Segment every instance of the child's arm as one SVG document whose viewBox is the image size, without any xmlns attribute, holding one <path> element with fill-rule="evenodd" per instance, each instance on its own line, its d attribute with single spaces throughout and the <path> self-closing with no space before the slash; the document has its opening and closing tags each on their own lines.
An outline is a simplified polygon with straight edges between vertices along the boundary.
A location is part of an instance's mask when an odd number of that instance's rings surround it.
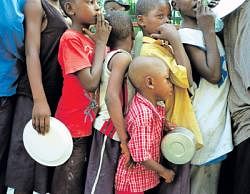
<svg viewBox="0 0 250 194">
<path fill-rule="evenodd" d="M 122 89 L 123 82 L 125 73 L 126 73 L 129 65 L 131 61 L 131 57 L 127 54 L 123 53 L 118 53 L 110 60 L 109 67 L 111 73 L 106 93 L 105 99 L 109 113 L 111 119 L 114 125 L 114 126 L 117 130 L 121 143 L 122 152 L 126 155 L 128 160 L 129 160 L 130 156 L 130 153 L 127 146 L 128 138 L 128 137 L 127 133 L 125 129 L 125 124 L 120 96 Z"/>
<path fill-rule="evenodd" d="M 145 167 L 149 169 L 157 172 L 159 176 L 163 177 L 164 178 L 166 183 L 171 183 L 173 180 L 175 176 L 175 175 L 174 171 L 166 168 L 160 164 L 153 160 L 147 160 L 141 163 L 145 166 Z"/>
<path fill-rule="evenodd" d="M 43 12 L 42 6 L 40 0 L 27 0 L 25 7 L 25 25 L 26 29 L 25 40 L 25 50 L 27 70 L 29 81 L 31 87 L 34 105 L 33 104 L 32 117 L 32 123 L 34 128 L 40 133 L 45 134 L 49 129 L 49 117 L 51 114 L 50 110 L 45 94 L 43 86 L 42 81 L 41 65 L 39 56 L 40 52 L 40 41 Z"/>
<path fill-rule="evenodd" d="M 205 7 L 199 4 L 197 11 L 197 22 L 199 27 L 203 33 L 205 43 L 206 47 L 206 52 L 201 49 L 197 47 L 191 45 L 185 44 L 185 47 L 188 54 L 192 63 L 202 77 L 206 79 L 208 81 L 215 84 L 220 80 L 221 76 L 220 58 L 216 40 L 216 36 L 214 28 L 214 17 L 208 7 Z"/>
<path fill-rule="evenodd" d="M 193 82 L 192 74 L 191 65 L 188 57 L 182 44 L 177 30 L 175 26 L 171 24 L 166 24 L 168 23 L 161 25 L 159 28 L 159 34 L 153 34 L 151 35 L 153 38 L 165 40 L 169 41 L 169 42 L 173 49 L 174 55 L 176 62 L 178 65 L 182 65 L 186 67 L 189 84 L 191 87 Z"/>
<path fill-rule="evenodd" d="M 86 29 L 84 29 L 84 32 L 88 35 L 94 40 L 96 44 L 95 51 L 95 55 L 92 64 L 93 65 L 89 68 L 85 68 L 76 72 L 77 75 L 81 82 L 81 83 L 86 90 L 90 92 L 94 92 L 97 88 L 99 84 L 101 76 L 103 60 L 104 60 L 106 48 L 106 44 L 111 30 L 111 26 L 108 23 L 104 18 L 102 14 L 101 14 L 97 16 L 96 32 L 95 35 L 94 35 Z"/>
</svg>

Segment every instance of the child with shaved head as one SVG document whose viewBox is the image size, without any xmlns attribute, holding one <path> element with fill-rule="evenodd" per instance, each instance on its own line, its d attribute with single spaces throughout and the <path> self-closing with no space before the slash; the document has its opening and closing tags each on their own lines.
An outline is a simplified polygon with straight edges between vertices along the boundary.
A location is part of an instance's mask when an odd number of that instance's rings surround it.
<svg viewBox="0 0 250 194">
<path fill-rule="evenodd" d="M 116 194 L 142 194 L 146 191 L 156 187 L 159 183 L 159 177 L 164 178 L 167 183 L 172 182 L 175 175 L 173 171 L 166 168 L 159 163 L 160 157 L 160 145 L 165 114 L 165 108 L 156 104 L 157 102 L 169 98 L 173 93 L 173 88 L 172 84 L 169 80 L 169 70 L 165 63 L 161 59 L 153 57 L 142 57 L 142 56 L 134 59 L 130 65 L 129 70 L 129 78 L 136 89 L 137 92 L 133 99 L 126 117 L 127 127 L 127 131 L 130 137 L 130 139 L 127 144 L 134 162 L 136 162 L 133 168 L 126 168 L 126 156 L 122 154 L 119 161 L 115 182 Z"/>
<path fill-rule="evenodd" d="M 174 90 L 174 94 L 169 98 L 165 100 L 167 115 L 167 120 L 179 126 L 184 127 L 190 130 L 194 133 L 197 148 L 202 147 L 203 143 L 202 137 L 189 94 L 188 88 L 193 85 L 191 64 L 182 43 L 176 27 L 172 24 L 170 24 L 171 8 L 168 0 L 138 0 L 136 6 L 137 22 L 143 33 L 142 44 L 140 52 L 140 56 L 148 56 L 160 58 L 167 64 L 170 70 L 170 78 L 173 84 Z M 163 160 L 162 164 L 169 166 L 175 170 L 176 174 L 175 181 L 171 184 L 166 184 L 164 181 L 159 187 L 159 192 L 156 194 L 189 194 L 190 188 L 190 168 L 189 163 L 182 165 L 177 165 L 171 164 L 167 161 Z"/>
</svg>

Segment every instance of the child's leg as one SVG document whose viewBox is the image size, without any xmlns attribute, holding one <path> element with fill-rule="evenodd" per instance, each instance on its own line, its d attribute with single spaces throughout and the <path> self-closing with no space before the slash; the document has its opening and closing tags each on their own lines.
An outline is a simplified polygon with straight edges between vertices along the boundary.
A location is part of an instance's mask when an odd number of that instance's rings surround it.
<svg viewBox="0 0 250 194">
<path fill-rule="evenodd" d="M 52 185 L 51 194 L 83 194 L 84 192 L 84 185 L 86 177 L 87 167 L 89 155 L 89 151 L 91 143 L 91 137 L 83 137 L 81 138 L 74 138 L 73 141 L 73 151 L 68 161 L 62 165 L 55 168 L 55 170 Z"/>
<path fill-rule="evenodd" d="M 5 174 L 7 163 L 10 135 L 11 135 L 11 130 L 12 122 L 14 111 L 14 97 L 0 97 L 0 146 L 0 172 L 0 193 L 5 193 L 6 191 L 6 187 L 4 186 L 5 178 Z"/>
<path fill-rule="evenodd" d="M 217 163 L 219 164 L 213 164 L 206 166 L 192 166 L 191 171 L 191 194 L 215 194 L 217 193 L 218 181 L 221 163 Z"/>
<path fill-rule="evenodd" d="M 34 190 L 39 193 L 44 193 L 48 192 L 48 188 L 50 184 L 50 177 L 49 177 L 51 169 L 36 162 L 30 157 L 24 147 L 23 140 L 23 131 L 26 124 L 32 117 L 33 102 L 31 98 L 23 95 L 17 97 L 14 116 L 13 121 L 11 139 L 9 153 L 8 157 L 8 161 L 5 181 L 7 186 L 15 189 L 15 193 L 20 193 L 24 194 L 30 193 Z"/>
<path fill-rule="evenodd" d="M 101 194 L 99 193 L 108 194 L 114 194 L 114 181 L 116 169 L 117 167 L 120 150 L 120 143 L 113 140 L 104 135 L 98 131 L 94 130 L 93 140 L 92 143 L 89 163 L 87 172 L 87 176 L 85 188 L 85 194 Z"/>
</svg>

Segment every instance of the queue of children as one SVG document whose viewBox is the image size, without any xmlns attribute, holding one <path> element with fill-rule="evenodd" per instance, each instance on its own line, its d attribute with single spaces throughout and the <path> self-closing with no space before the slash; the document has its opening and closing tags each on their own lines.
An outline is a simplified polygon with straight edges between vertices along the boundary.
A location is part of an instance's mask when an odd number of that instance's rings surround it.
<svg viewBox="0 0 250 194">
<path fill-rule="evenodd" d="M 138 56 L 133 59 L 131 54 L 134 43 L 134 32 L 130 17 L 126 12 L 130 6 L 122 0 L 105 0 L 106 15 L 103 15 L 96 0 L 12 0 L 7 3 L 3 2 L 1 16 L 13 22 L 6 28 L 11 32 L 6 34 L 1 29 L 6 25 L 0 21 L 0 67 L 0 141 L 1 145 L 0 154 L 0 193 L 6 193 L 6 187 L 13 188 L 15 194 L 30 194 L 35 191 L 41 194 L 103 194 L 204 194 L 231 193 L 250 194 L 248 179 L 239 179 L 240 183 L 229 182 L 232 189 L 224 189 L 230 170 L 228 166 L 235 168 L 241 158 L 246 166 L 233 173 L 233 177 L 242 172 L 246 178 L 248 173 L 243 173 L 244 169 L 249 169 L 247 161 L 247 120 L 248 108 L 240 109 L 242 103 L 236 103 L 235 95 L 242 85 L 240 80 L 247 85 L 240 99 L 248 105 L 249 88 L 246 81 L 248 68 L 243 55 L 237 56 L 246 66 L 232 66 L 235 62 L 231 46 L 225 38 L 227 58 L 221 42 L 216 35 L 214 27 L 214 17 L 209 7 L 196 0 L 138 0 L 136 6 L 137 22 L 143 34 L 142 41 L 136 51 Z M 62 165 L 52 168 L 41 165 L 35 161 L 27 154 L 22 141 L 23 128 L 31 118 L 34 129 L 45 136 L 49 129 L 49 116 L 54 116 L 65 124 L 70 131 L 73 141 L 73 151 L 69 159 Z M 160 146 L 164 130 L 169 131 L 168 122 L 187 128 L 193 132 L 196 143 L 196 152 L 190 163 L 179 165 L 172 164 L 161 156 Z M 170 21 L 172 8 L 181 12 L 183 21 L 178 30 Z M 233 127 L 237 150 L 226 159 L 233 148 L 230 112 L 233 113 Z M 249 0 L 236 10 L 249 11 Z M 225 37 L 232 39 L 232 35 L 224 31 Z M 10 17 L 6 10 L 15 10 Z M 95 33 L 88 29 L 95 24 Z M 64 17 L 70 19 L 70 28 Z M 236 109 L 240 111 L 241 118 L 238 118 Z M 211 6 L 216 6 L 217 2 L 212 1 Z M 220 182 L 218 191 L 219 176 Z"/>
</svg>

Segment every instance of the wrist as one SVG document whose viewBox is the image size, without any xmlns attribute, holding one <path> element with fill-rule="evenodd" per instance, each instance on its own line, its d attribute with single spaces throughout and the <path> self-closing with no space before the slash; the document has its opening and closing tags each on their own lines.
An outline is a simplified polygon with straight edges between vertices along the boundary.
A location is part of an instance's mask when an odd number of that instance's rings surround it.
<svg viewBox="0 0 250 194">
<path fill-rule="evenodd" d="M 96 40 L 95 44 L 96 42 L 96 46 L 97 44 L 99 47 L 102 46 L 106 47 L 106 41 L 102 40 Z"/>
<path fill-rule="evenodd" d="M 127 145 L 128 143 L 128 138 L 126 139 L 120 139 L 120 144 L 122 144 Z"/>
<path fill-rule="evenodd" d="M 47 103 L 47 100 L 45 96 L 44 97 L 40 96 L 42 97 L 33 97 L 33 102 L 36 103 Z"/>
</svg>

